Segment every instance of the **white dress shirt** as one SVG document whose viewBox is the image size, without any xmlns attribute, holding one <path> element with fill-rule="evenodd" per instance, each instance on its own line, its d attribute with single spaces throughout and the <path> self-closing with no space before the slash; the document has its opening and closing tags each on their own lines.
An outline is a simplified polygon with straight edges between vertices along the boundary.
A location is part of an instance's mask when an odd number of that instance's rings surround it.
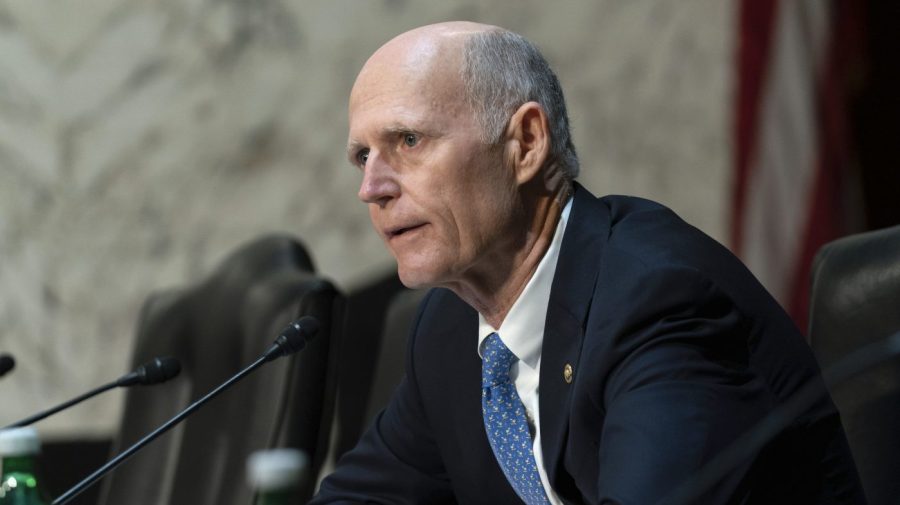
<svg viewBox="0 0 900 505">
<path fill-rule="evenodd" d="M 541 481 L 551 503 L 555 505 L 562 505 L 561 501 L 550 486 L 544 465 L 541 444 L 539 401 L 539 378 L 542 346 L 549 298 L 563 235 L 573 202 L 571 197 L 563 210 L 551 243 L 535 272 L 513 305 L 499 328 L 493 328 L 479 313 L 479 330 L 478 351 L 480 357 L 483 341 L 492 333 L 497 332 L 502 341 L 519 360 L 511 367 L 510 376 L 524 405 L 530 426 L 533 431 L 533 451 Z"/>
</svg>

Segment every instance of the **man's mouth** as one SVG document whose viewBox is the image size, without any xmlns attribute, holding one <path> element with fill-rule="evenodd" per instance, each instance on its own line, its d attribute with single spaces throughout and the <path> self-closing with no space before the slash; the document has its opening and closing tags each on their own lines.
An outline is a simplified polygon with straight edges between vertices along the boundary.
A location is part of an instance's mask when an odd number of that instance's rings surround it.
<svg viewBox="0 0 900 505">
<path fill-rule="evenodd" d="M 388 240 L 389 240 L 408 234 L 421 228 L 425 226 L 425 222 L 409 226 L 397 227 L 388 229 L 385 234 Z"/>
</svg>

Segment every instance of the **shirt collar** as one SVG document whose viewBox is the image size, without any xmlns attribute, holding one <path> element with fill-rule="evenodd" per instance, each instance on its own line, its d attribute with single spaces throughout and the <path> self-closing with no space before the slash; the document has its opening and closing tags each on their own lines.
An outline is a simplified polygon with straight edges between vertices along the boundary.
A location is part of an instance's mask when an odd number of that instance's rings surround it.
<svg viewBox="0 0 900 505">
<path fill-rule="evenodd" d="M 536 368 L 540 360 L 546 317 L 552 283 L 558 259 L 564 232 L 574 199 L 570 197 L 563 209 L 551 243 L 532 276 L 510 310 L 499 328 L 494 329 L 479 312 L 479 329 L 478 352 L 480 357 L 482 342 L 492 333 L 497 332 L 503 342 L 517 358 L 532 368 Z"/>
</svg>

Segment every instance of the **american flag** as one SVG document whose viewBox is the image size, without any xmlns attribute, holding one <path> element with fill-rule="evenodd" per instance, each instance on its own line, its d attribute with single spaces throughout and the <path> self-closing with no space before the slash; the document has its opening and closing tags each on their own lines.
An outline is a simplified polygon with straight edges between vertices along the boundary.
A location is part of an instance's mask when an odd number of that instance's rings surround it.
<svg viewBox="0 0 900 505">
<path fill-rule="evenodd" d="M 735 170 L 731 231 L 731 247 L 789 312 L 798 326 L 805 331 L 807 322 L 810 264 L 819 246 L 849 231 L 850 150 L 847 105 L 847 91 L 852 68 L 860 53 L 862 12 L 859 1 L 851 0 L 740 0 L 738 15 L 737 68 L 734 134 Z"/>
</svg>

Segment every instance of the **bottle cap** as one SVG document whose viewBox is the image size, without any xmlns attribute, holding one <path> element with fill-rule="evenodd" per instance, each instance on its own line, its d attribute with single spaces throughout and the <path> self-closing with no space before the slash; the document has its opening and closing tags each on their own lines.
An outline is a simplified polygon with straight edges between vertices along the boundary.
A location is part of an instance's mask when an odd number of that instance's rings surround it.
<svg viewBox="0 0 900 505">
<path fill-rule="evenodd" d="M 0 430 L 0 456 L 15 456 L 34 455 L 40 452 L 40 441 L 36 430 L 31 427 L 20 427 Z"/>
<path fill-rule="evenodd" d="M 289 488 L 298 486 L 307 465 L 307 456 L 301 451 L 296 449 L 282 448 L 254 452 L 247 460 L 247 475 L 250 486 L 259 491 L 265 492 Z"/>
</svg>

